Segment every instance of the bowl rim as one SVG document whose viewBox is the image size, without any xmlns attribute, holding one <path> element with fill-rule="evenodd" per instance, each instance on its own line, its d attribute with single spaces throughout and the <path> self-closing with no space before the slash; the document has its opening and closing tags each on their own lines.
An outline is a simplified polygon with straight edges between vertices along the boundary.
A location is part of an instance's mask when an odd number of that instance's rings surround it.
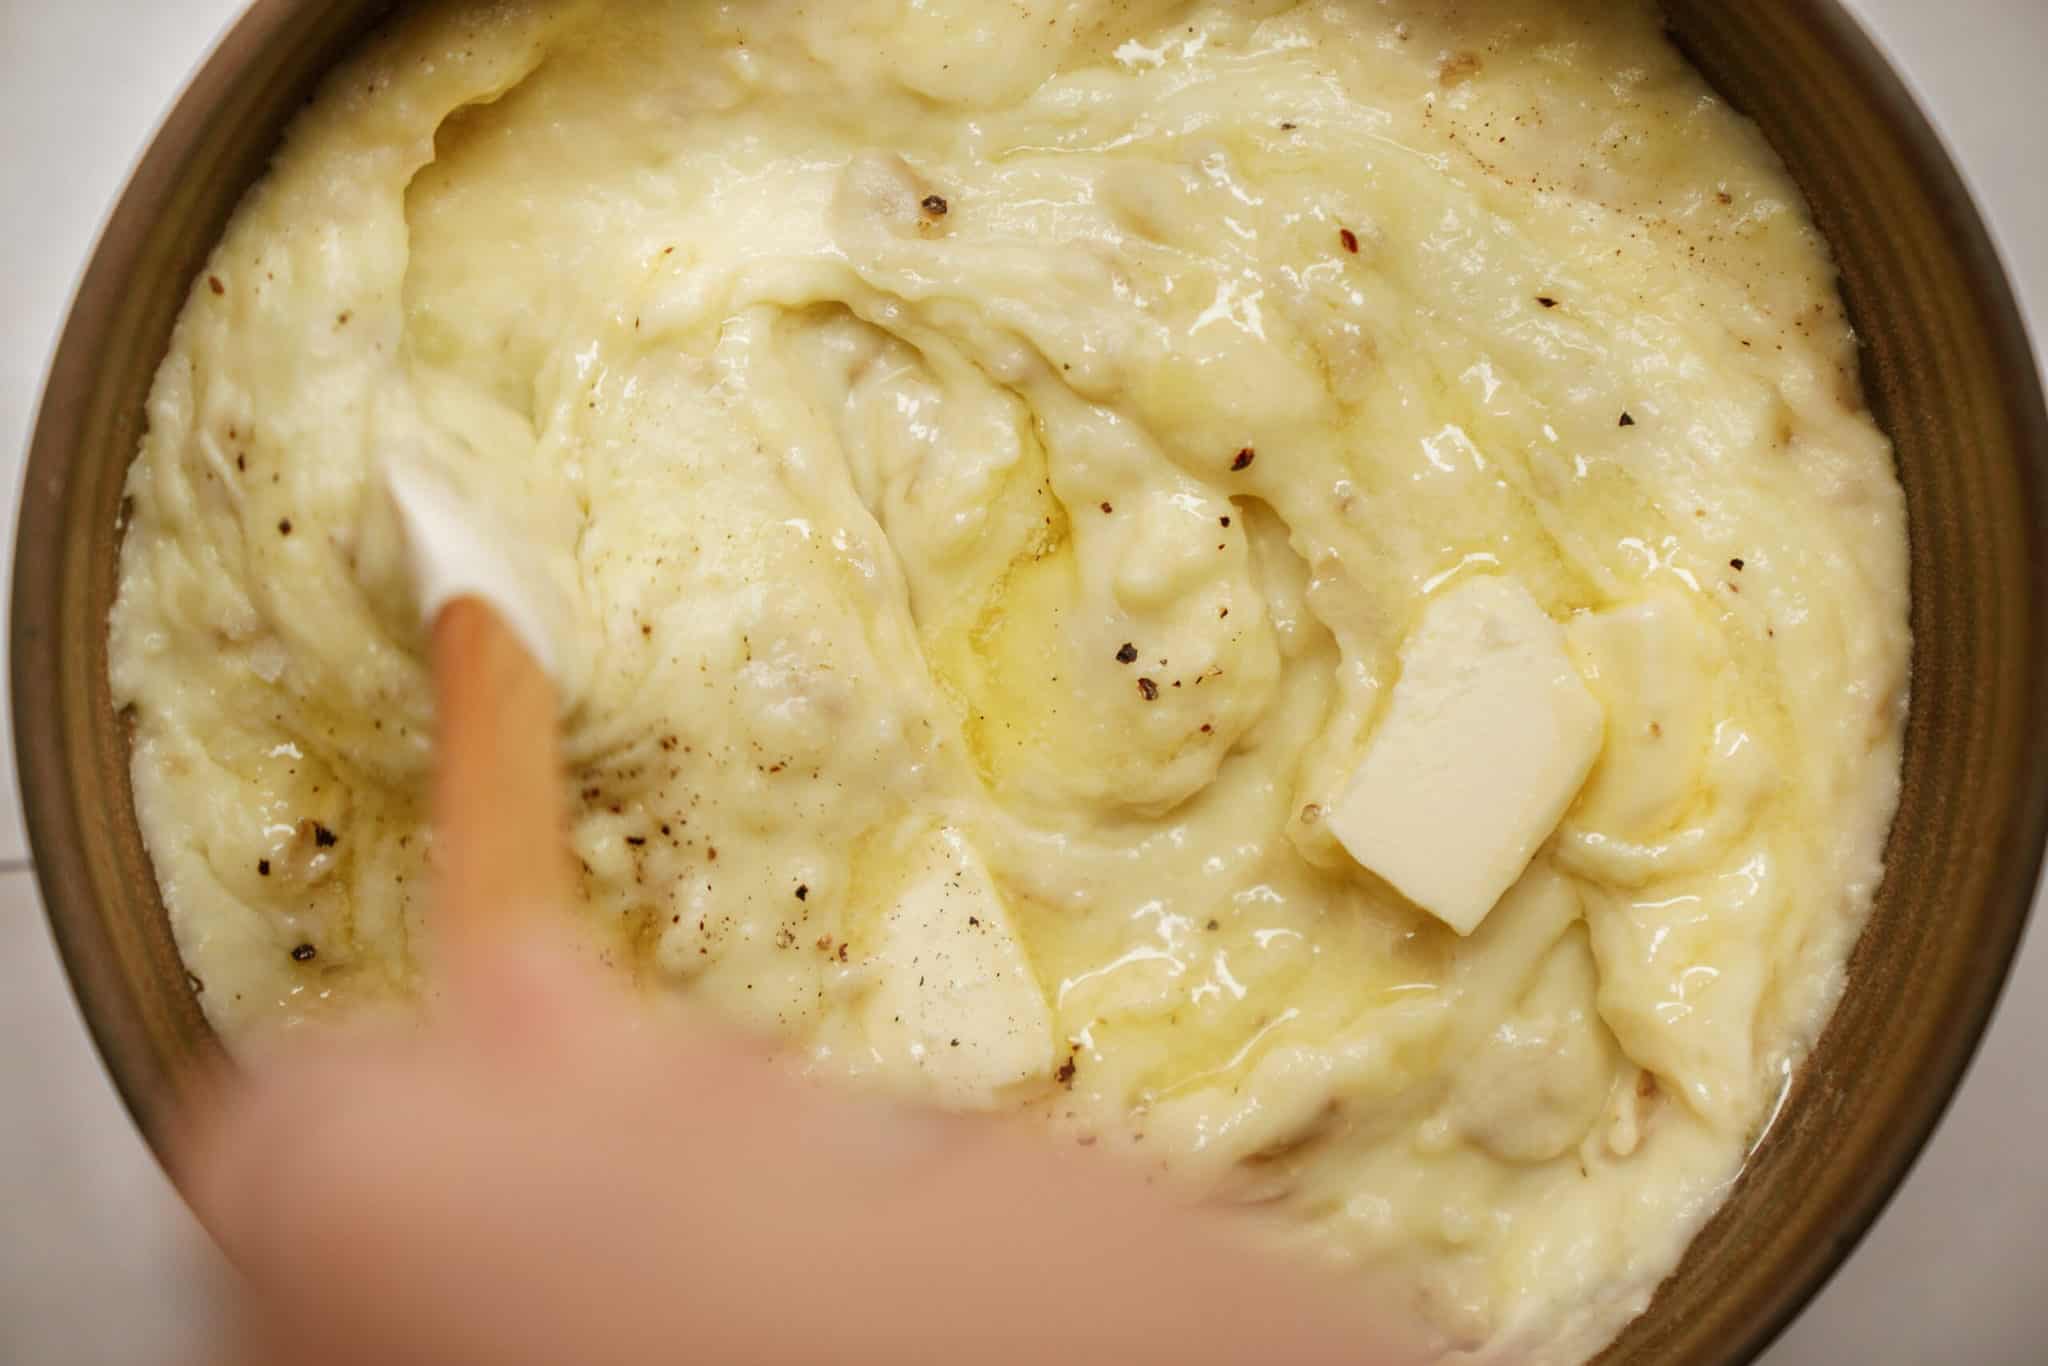
<svg viewBox="0 0 2048 1366">
<path fill-rule="evenodd" d="M 295 13 L 320 5 L 323 0 L 244 0 L 181 81 L 132 158 L 98 226 L 63 309 L 62 323 L 50 347 L 36 399 L 15 510 L 12 588 L 8 600 L 6 690 L 14 741 L 13 775 L 36 892 L 62 964 L 67 986 L 119 1099 L 156 1162 L 186 1198 L 171 1141 L 178 1121 L 164 1094 L 147 1083 L 154 1061 L 138 1009 L 111 965 L 113 944 L 97 916 L 64 914 L 63 905 L 92 900 L 94 886 L 81 848 L 91 833 L 78 818 L 76 804 L 39 801 L 37 790 L 71 790 L 75 776 L 60 727 L 47 723 L 67 707 L 53 670 L 31 666 L 36 648 L 62 638 L 58 594 L 38 591 L 52 567 L 63 563 L 63 509 L 70 456 L 84 438 L 83 405 L 59 397 L 81 391 L 114 333 L 115 301 L 143 254 L 154 200 L 204 137 L 211 111 Z M 407 0 L 371 0 L 380 17 Z"/>
<path fill-rule="evenodd" d="M 1852 1203 L 1836 1215 L 1824 1253 L 1806 1259 L 1775 1306 L 1731 1345 L 1730 1363 L 1755 1363 L 1819 1297 L 1870 1233 L 1912 1174 L 1960 1092 L 2009 987 L 2038 901 L 2048 894 L 2042 871 L 2048 864 L 2048 728 L 2037 728 L 2030 740 L 2035 775 L 1990 879 L 1986 902 L 2004 905 L 1995 941 L 1985 946 L 1997 969 L 1969 999 L 1923 1087 L 1908 1092 L 1889 1154 Z M 1914 176 L 1925 184 L 1978 305 L 1996 331 L 1989 343 L 2013 381 L 2004 387 L 2007 418 L 2020 446 L 2048 455 L 2048 386 L 2009 270 L 1961 165 L 1902 71 L 1843 0 L 1794 0 L 1843 63 L 1883 109 Z M 2048 469 L 2021 460 L 2016 471 L 2025 496 L 2025 513 L 2037 527 L 2048 527 Z M 2048 663 L 2038 651 L 2028 662 L 2035 715 L 2048 715 Z M 2033 565 L 2035 639 L 2048 619 L 2048 564 Z"/>
<path fill-rule="evenodd" d="M 38 895 L 83 1021 L 125 1107 L 158 1162 L 177 1184 L 179 1172 L 170 1140 L 176 1122 L 165 1095 L 147 1081 L 155 1062 L 135 1003 L 113 967 L 112 942 L 98 917 L 63 911 L 94 896 L 81 841 L 91 837 L 74 804 L 36 800 L 37 791 L 69 790 L 74 777 L 60 727 L 48 723 L 70 704 L 31 646 L 59 638 L 59 596 L 43 588 L 50 567 L 62 563 L 64 489 L 71 456 L 83 437 L 83 405 L 59 397 L 83 391 L 113 329 L 113 296 L 140 261 L 154 194 L 202 137 L 210 110 L 289 17 L 320 0 L 250 0 L 214 41 L 181 86 L 134 159 L 97 233 L 68 301 L 38 394 L 17 505 L 7 680 L 16 747 L 15 777 Z M 2037 776 L 1993 869 L 1986 901 L 2004 907 L 1988 956 L 1999 967 L 1964 1004 L 1938 1060 L 1899 1115 L 1898 1138 L 1853 1203 L 1838 1211 L 1825 1250 L 1799 1268 L 1774 1306 L 1727 1346 L 1729 1363 L 1755 1362 L 1834 1278 L 1902 1187 L 1953 1104 L 2008 988 L 2038 895 L 2048 830 L 2048 729 L 2033 736 Z M 2004 387 L 2008 421 L 2023 443 L 2048 453 L 2048 403 L 2041 366 L 2002 255 L 1960 166 L 1899 68 L 1841 0 L 1798 0 L 1845 66 L 1873 92 L 1916 176 L 1926 183 L 1984 316 L 1996 325 L 1990 345 L 2017 381 Z M 2048 527 L 2048 471 L 2021 465 L 2027 515 Z M 2029 672 L 2036 714 L 2048 715 L 2048 659 L 2035 658 Z M 2036 627 L 2048 624 L 2048 601 L 2033 603 Z M 2048 583 L 2048 569 L 2036 565 L 2034 587 Z"/>
</svg>

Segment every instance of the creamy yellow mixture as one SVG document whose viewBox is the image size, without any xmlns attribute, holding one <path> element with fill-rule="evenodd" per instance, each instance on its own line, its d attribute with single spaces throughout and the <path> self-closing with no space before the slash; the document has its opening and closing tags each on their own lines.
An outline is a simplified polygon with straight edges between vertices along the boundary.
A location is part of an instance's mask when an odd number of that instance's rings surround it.
<svg viewBox="0 0 2048 1366">
<path fill-rule="evenodd" d="M 756 0 L 540 4 L 434 5 L 371 43 L 306 112 L 197 283 L 150 402 L 112 627 L 115 691 L 134 716 L 137 805 L 196 991 L 230 1043 L 415 989 L 424 934 L 431 706 L 400 545 L 373 469 L 393 451 L 430 461 L 524 537 L 567 601 L 567 734 L 584 899 L 620 970 L 782 1033 L 815 1064 L 964 1107 L 1035 1111 L 1061 1139 L 1117 1148 L 1396 1290 L 1451 1351 L 1579 1360 L 1636 1314 L 1725 1190 L 1830 1006 L 1873 887 L 1896 787 L 1907 656 L 1903 510 L 1821 239 L 1759 134 L 1707 91 L 1639 4 L 1406 0 Z"/>
</svg>

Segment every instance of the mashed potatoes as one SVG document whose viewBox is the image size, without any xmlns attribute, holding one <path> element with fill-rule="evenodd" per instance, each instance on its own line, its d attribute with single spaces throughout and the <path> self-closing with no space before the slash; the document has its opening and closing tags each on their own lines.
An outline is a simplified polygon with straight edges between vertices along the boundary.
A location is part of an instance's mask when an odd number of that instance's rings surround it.
<svg viewBox="0 0 2048 1366">
<path fill-rule="evenodd" d="M 966 1107 L 1035 1111 L 1060 1138 L 1118 1149 L 1407 1295 L 1449 1351 L 1577 1360 L 1637 1313 L 1721 1196 L 1835 997 L 1894 807 L 1907 656 L 1903 511 L 1821 242 L 1777 160 L 1629 4 L 1090 0 L 635 2 L 432 6 L 370 44 L 306 111 L 197 284 L 157 383 L 137 465 L 113 632 L 114 688 L 134 714 L 137 804 L 195 990 L 230 1043 L 418 988 L 431 704 L 391 519 L 371 475 L 384 452 L 431 460 L 521 533 L 570 604 L 567 733 L 583 897 L 620 970 L 786 1036 L 815 1066 Z"/>
</svg>

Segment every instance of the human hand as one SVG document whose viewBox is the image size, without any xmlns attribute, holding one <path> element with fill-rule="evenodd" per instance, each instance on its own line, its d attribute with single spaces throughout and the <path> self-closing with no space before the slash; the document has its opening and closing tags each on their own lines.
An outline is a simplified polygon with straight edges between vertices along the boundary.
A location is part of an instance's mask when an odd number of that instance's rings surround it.
<svg viewBox="0 0 2048 1366">
<path fill-rule="evenodd" d="M 718 1362 L 1341 1362 L 1382 1361 L 1357 1290 L 1245 1250 L 1214 1217 L 1182 1209 L 1108 1161 L 997 1126 L 860 1100 L 807 1083 L 767 1053 L 695 1019 L 659 1019 L 549 942 L 477 950 L 420 1029 L 330 1037 L 257 1061 L 193 1116 L 181 1171 L 194 1204 L 247 1279 L 245 1361 L 313 1366 Z"/>
</svg>

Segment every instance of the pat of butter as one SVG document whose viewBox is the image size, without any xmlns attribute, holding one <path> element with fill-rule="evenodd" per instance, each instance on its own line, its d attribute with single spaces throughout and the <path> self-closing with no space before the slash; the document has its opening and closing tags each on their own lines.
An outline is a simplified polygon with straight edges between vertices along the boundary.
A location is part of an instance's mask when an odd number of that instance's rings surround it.
<svg viewBox="0 0 2048 1366">
<path fill-rule="evenodd" d="M 923 847 L 914 877 L 882 920 L 880 947 L 873 961 L 881 976 L 865 1007 L 864 1032 L 889 1075 L 955 1109 L 991 1108 L 1002 1089 L 1052 1072 L 1052 1019 L 996 888 L 983 862 L 957 831 L 936 831 Z"/>
<path fill-rule="evenodd" d="M 1470 934 L 1520 876 L 1577 795 L 1602 747 L 1604 715 L 1570 660 L 1562 631 L 1522 587 L 1508 578 L 1486 577 L 1467 581 L 1433 601 L 1402 652 L 1403 673 L 1354 779 L 1328 817 L 1330 828 L 1353 858 L 1462 935 Z"/>
</svg>

